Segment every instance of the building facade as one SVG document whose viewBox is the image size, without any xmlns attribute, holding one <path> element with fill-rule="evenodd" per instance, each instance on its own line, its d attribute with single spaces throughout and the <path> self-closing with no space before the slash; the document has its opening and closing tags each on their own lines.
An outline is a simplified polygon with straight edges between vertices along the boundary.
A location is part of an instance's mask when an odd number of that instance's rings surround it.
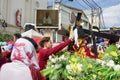
<svg viewBox="0 0 120 80">
<path fill-rule="evenodd" d="M 47 0 L 0 0 L 0 20 L 4 20 L 9 24 L 7 28 L 6 29 L 9 33 L 9 31 L 14 33 L 16 32 L 20 32 L 22 31 L 22 27 L 24 27 L 24 24 L 27 23 L 32 23 L 36 25 L 37 21 L 36 21 L 38 17 L 36 17 L 37 11 L 38 10 L 57 10 L 58 12 L 58 24 L 56 28 L 51 26 L 51 27 L 47 28 L 49 27 L 43 26 L 42 28 L 38 26 L 36 27 L 40 33 L 41 33 L 45 36 L 50 36 L 53 42 L 59 42 L 63 41 L 63 36 L 59 34 L 58 33 L 58 29 L 59 31 L 62 27 L 63 28 L 68 31 L 70 25 L 73 26 L 74 26 L 75 21 L 75 17 L 76 17 L 78 12 L 82 13 L 82 17 L 81 18 L 84 22 L 83 28 L 88 28 L 89 22 L 87 17 L 82 10 L 76 9 L 77 8 L 72 8 L 72 7 L 61 4 L 58 2 L 59 3 L 54 3 L 52 7 L 47 7 Z"/>
<path fill-rule="evenodd" d="M 58 12 L 58 18 L 59 16 L 58 20 L 59 18 L 58 23 L 59 21 L 57 29 L 55 26 L 55 28 L 51 26 L 44 26 L 40 27 L 42 26 L 37 26 L 37 29 L 46 36 L 51 36 L 52 37 L 52 41 L 59 42 L 63 41 L 64 39 L 63 40 L 63 35 L 61 35 L 57 32 L 61 29 L 64 29 L 63 34 L 65 30 L 68 34 L 69 33 L 69 29 L 71 25 L 71 29 L 75 24 L 77 13 L 81 13 L 81 15 L 82 13 L 81 18 L 84 23 L 83 27 L 87 29 L 89 29 L 89 21 L 87 17 L 83 11 L 75 8 L 73 8 L 69 6 L 67 6 L 63 4 L 61 4 L 58 2 L 59 3 L 55 3 L 53 6 L 49 6 L 47 10 L 58 10 L 59 14 Z"/>
<path fill-rule="evenodd" d="M 4 20 L 9 24 L 15 26 L 21 26 L 23 27 L 25 23 L 35 23 L 35 15 L 36 9 L 46 9 L 47 7 L 47 0 L 0 0 L 0 20 Z"/>
</svg>

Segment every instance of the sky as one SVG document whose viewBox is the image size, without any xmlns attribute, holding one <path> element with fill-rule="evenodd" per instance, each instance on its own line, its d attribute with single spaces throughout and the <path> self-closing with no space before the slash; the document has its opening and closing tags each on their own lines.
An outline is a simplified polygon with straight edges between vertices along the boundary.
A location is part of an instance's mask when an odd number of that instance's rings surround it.
<svg viewBox="0 0 120 80">
<path fill-rule="evenodd" d="M 105 21 L 105 26 L 110 27 L 115 26 L 119 26 L 120 28 L 120 0 L 75 0 L 71 1 L 67 0 L 48 0 L 48 6 L 51 6 L 52 5 L 52 1 L 61 1 L 63 4 L 76 8 L 84 10 L 82 11 L 87 10 L 91 10 L 91 8 L 96 7 L 98 6 L 102 8 L 104 23 Z M 90 7 L 84 2 L 87 2 L 88 1 L 90 5 Z M 97 4 L 98 5 L 95 4 L 96 2 Z"/>
</svg>

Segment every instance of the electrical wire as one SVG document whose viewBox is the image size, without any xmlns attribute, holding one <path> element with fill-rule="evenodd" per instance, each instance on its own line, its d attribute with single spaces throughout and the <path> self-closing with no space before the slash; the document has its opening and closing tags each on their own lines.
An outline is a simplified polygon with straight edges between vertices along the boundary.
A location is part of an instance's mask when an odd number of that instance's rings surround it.
<svg viewBox="0 0 120 80">
<path fill-rule="evenodd" d="M 93 9 L 97 8 L 93 5 L 95 4 L 89 3 L 93 1 L 90 1 L 86 0 L 88 4 L 93 8 L 91 9 Z"/>
<path fill-rule="evenodd" d="M 76 0 L 80 6 L 84 8 L 84 9 L 88 9 L 80 3 L 79 0 Z"/>
<path fill-rule="evenodd" d="M 86 0 L 82 0 L 84 3 L 92 9 L 93 7 L 90 6 L 89 3 L 86 2 Z"/>
<path fill-rule="evenodd" d="M 60 2 L 64 4 L 70 2 L 67 0 L 63 0 Z"/>
</svg>

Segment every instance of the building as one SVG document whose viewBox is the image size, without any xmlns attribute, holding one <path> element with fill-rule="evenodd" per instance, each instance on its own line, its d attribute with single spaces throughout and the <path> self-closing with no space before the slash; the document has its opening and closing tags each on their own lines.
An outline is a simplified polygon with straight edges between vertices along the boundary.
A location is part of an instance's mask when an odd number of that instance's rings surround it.
<svg viewBox="0 0 120 80">
<path fill-rule="evenodd" d="M 69 27 L 70 25 L 74 26 L 75 21 L 75 17 L 76 17 L 78 12 L 81 13 L 82 13 L 81 19 L 82 19 L 84 23 L 83 27 L 88 29 L 89 27 L 89 21 L 87 17 L 83 11 L 75 8 L 73 8 L 69 6 L 63 5 L 65 4 L 61 4 L 58 2 L 54 3 L 54 5 L 52 6 L 47 7 L 47 0 L 0 0 L 0 20 L 4 20 L 8 23 L 8 27 L 6 28 L 0 29 L 0 30 L 12 33 L 18 32 L 22 32 L 24 31 L 23 26 L 24 28 L 24 24 L 28 23 L 32 23 L 36 25 L 37 30 L 45 36 L 51 36 L 53 42 L 60 42 L 64 40 L 62 35 L 58 34 L 58 30 L 63 29 L 69 33 Z M 44 10 L 49 11 L 47 10 L 56 11 L 56 13 L 52 14 L 53 17 L 57 17 L 57 19 L 53 21 L 57 22 L 57 26 L 56 24 L 55 27 L 51 25 L 52 26 L 42 26 L 42 27 L 38 25 L 36 24 L 38 24 L 37 20 L 39 20 L 39 16 L 38 18 L 37 13 L 38 10 Z M 41 13 L 39 14 L 43 16 L 45 16 L 41 14 Z M 0 24 L 1 26 L 1 22 Z"/>
<path fill-rule="evenodd" d="M 48 6 L 48 9 L 46 10 L 58 10 L 59 14 L 58 12 L 58 18 L 59 16 L 58 21 L 58 26 L 57 27 L 49 26 L 44 26 L 40 27 L 42 26 L 37 26 L 37 29 L 46 36 L 47 34 L 47 36 L 51 36 L 53 41 L 58 42 L 60 42 L 64 40 L 63 35 L 60 35 L 58 32 L 58 30 L 63 29 L 65 29 L 63 30 L 67 32 L 65 33 L 69 33 L 70 24 L 72 27 L 73 27 L 75 23 L 76 19 L 77 13 L 81 13 L 82 14 L 81 19 L 84 23 L 83 27 L 86 29 L 89 29 L 89 21 L 87 17 L 83 11 L 69 6 L 63 5 L 65 4 L 61 4 L 58 2 L 56 3 L 52 6 Z"/>
<path fill-rule="evenodd" d="M 18 31 L 16 32 L 20 31 L 19 25 L 20 26 L 22 26 L 23 27 L 25 23 L 35 23 L 35 15 L 36 9 L 47 9 L 47 0 L 0 0 L 0 20 L 4 20 L 8 23 L 8 27 L 5 29 L 9 31 L 9 30 L 14 29 L 11 31 L 15 32 Z M 10 29 L 8 28 L 11 27 Z"/>
</svg>

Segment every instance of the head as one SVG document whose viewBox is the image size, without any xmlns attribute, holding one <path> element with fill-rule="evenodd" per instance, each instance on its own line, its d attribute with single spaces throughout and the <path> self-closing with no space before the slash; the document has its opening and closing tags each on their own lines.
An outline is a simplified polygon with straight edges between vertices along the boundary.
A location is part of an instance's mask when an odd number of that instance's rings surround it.
<svg viewBox="0 0 120 80">
<path fill-rule="evenodd" d="M 21 38 L 21 34 L 19 33 L 15 33 L 13 36 L 13 41 L 15 42 L 17 39 Z"/>
<path fill-rule="evenodd" d="M 50 16 L 49 15 L 49 12 L 46 12 L 46 17 Z"/>
<path fill-rule="evenodd" d="M 52 43 L 50 39 L 50 37 L 43 37 L 41 41 L 40 42 L 40 46 L 43 48 L 51 48 L 52 47 Z"/>
<path fill-rule="evenodd" d="M 110 41 L 109 39 L 109 44 L 111 45 L 112 44 L 116 44 L 116 41 L 111 39 Z"/>
</svg>

